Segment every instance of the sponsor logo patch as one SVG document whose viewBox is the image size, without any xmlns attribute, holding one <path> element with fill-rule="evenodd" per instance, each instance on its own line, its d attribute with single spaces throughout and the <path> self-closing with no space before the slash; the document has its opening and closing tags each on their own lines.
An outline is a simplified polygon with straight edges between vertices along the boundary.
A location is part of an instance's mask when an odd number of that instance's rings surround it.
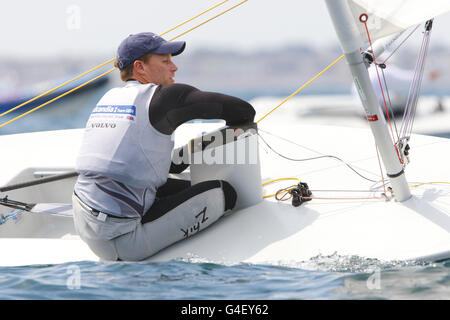
<svg viewBox="0 0 450 320">
<path fill-rule="evenodd" d="M 116 128 L 116 124 L 114 123 L 102 123 L 96 122 L 98 123 L 89 123 L 89 127 L 94 128 Z"/>
<path fill-rule="evenodd" d="M 97 105 L 92 112 L 92 114 L 96 114 L 100 113 L 107 114 L 119 114 L 126 115 L 130 116 L 131 120 L 136 116 L 136 107 L 133 105 L 117 105 L 119 106 L 113 105 Z"/>
</svg>

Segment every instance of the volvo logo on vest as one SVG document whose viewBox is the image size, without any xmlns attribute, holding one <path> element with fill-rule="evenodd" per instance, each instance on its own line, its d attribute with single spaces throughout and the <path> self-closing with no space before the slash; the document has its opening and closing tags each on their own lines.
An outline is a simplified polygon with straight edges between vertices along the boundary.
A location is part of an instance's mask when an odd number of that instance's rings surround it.
<svg viewBox="0 0 450 320">
<path fill-rule="evenodd" d="M 114 123 L 92 123 L 90 124 L 91 128 L 115 128 L 116 126 L 116 124 Z"/>
</svg>

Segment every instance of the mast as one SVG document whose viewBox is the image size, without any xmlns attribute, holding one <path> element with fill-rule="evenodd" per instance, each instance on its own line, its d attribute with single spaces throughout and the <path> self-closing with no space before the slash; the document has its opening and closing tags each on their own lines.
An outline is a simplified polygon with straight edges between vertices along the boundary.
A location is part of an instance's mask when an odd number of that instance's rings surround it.
<svg viewBox="0 0 450 320">
<path fill-rule="evenodd" d="M 325 0 L 330 15 L 339 40 L 340 44 L 345 56 L 362 103 L 373 134 L 393 189 L 395 197 L 398 201 L 404 201 L 410 198 L 411 194 L 407 183 L 402 164 L 401 164 L 388 130 L 384 116 L 380 111 L 379 103 L 371 83 L 368 72 L 360 52 L 360 42 L 359 33 L 346 0 Z"/>
</svg>

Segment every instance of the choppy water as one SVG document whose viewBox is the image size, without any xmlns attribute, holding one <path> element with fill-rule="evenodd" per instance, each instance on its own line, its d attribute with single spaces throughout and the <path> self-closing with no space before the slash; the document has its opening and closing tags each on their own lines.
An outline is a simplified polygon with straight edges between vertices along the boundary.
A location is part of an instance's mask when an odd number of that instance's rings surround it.
<svg viewBox="0 0 450 320">
<path fill-rule="evenodd" d="M 149 262 L 132 263 L 124 262 L 81 262 L 52 265 L 9 267 L 0 267 L 0 299 L 79 299 L 184 300 L 266 300 L 317 299 L 450 299 L 450 261 L 437 263 L 399 262 L 386 263 L 354 257 L 329 256 L 316 258 L 296 266 L 262 265 L 241 264 L 228 266 L 204 262 L 189 261 Z"/>
</svg>

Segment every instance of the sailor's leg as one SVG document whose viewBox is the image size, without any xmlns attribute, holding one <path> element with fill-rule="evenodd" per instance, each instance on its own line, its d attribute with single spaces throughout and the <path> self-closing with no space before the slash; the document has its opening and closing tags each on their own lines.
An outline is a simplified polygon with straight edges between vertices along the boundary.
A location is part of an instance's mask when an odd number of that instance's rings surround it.
<svg viewBox="0 0 450 320">
<path fill-rule="evenodd" d="M 73 207 L 74 226 L 79 236 L 90 248 L 97 256 L 103 260 L 117 260 L 119 257 L 114 244 L 114 239 L 122 234 L 129 233 L 137 229 L 140 225 L 139 219 L 125 219 L 108 217 L 104 220 L 100 220 L 95 216 L 90 211 L 81 201 L 77 196 L 73 195 L 72 199 Z"/>
<path fill-rule="evenodd" d="M 237 196 L 233 187 L 227 182 L 219 180 L 207 181 L 197 184 L 174 195 L 157 200 L 141 220 L 141 226 L 136 229 L 135 232 L 122 236 L 115 240 L 120 259 L 125 260 L 142 260 L 151 256 L 174 243 L 187 238 L 206 228 L 219 219 L 226 211 L 234 208 Z"/>
<path fill-rule="evenodd" d="M 164 185 L 157 189 L 156 197 L 157 199 L 161 199 L 178 193 L 190 187 L 191 185 L 190 181 L 187 180 L 177 179 L 168 178 L 166 183 Z"/>
</svg>

